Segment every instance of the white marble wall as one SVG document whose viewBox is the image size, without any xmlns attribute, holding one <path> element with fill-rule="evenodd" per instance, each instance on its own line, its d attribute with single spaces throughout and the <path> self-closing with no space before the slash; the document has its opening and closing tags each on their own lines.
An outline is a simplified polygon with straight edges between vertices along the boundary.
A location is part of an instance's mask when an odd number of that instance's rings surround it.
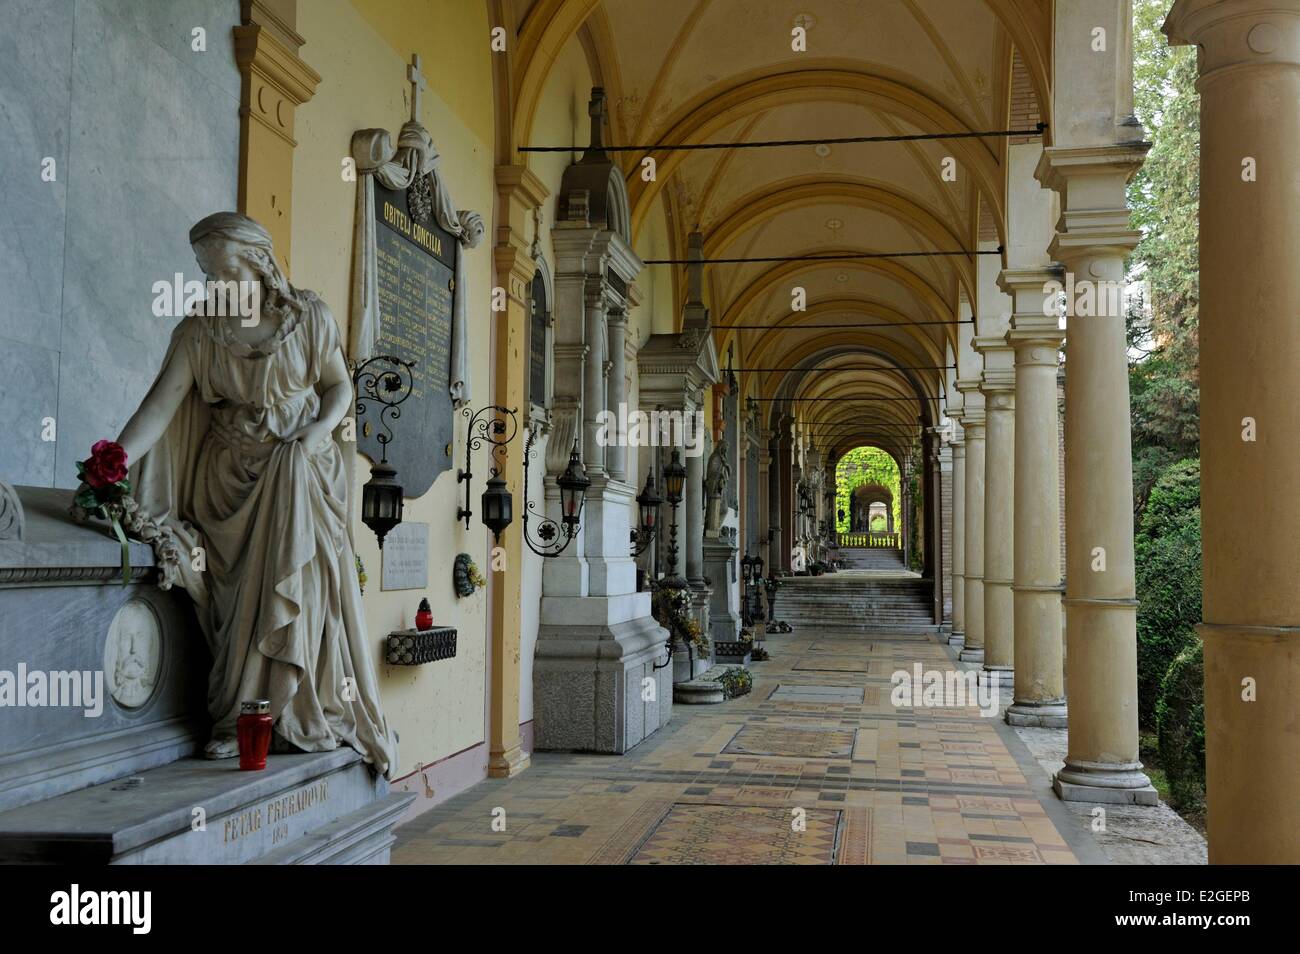
<svg viewBox="0 0 1300 954">
<path fill-rule="evenodd" d="M 239 0 L 0 0 L 0 239 L 0 474 L 14 484 L 75 487 L 75 464 L 98 438 L 115 436 L 150 384 L 177 319 L 152 316 L 153 284 L 180 271 L 199 279 L 187 239 L 188 226 L 207 213 L 236 207 L 240 84 L 230 31 L 239 18 Z M 43 157 L 56 159 L 57 181 L 41 181 Z M 206 30 L 206 53 L 192 50 L 192 30 Z M 41 440 L 44 418 L 56 420 L 56 441 Z"/>
</svg>

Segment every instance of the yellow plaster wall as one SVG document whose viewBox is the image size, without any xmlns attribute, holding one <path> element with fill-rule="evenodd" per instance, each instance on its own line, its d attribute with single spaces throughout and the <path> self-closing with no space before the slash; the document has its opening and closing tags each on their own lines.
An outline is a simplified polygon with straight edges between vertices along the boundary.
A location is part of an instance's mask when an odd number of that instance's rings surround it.
<svg viewBox="0 0 1300 954">
<path fill-rule="evenodd" d="M 458 208 L 477 210 L 490 222 L 494 205 L 491 78 L 484 5 L 428 0 L 313 0 L 298 5 L 298 30 L 307 41 L 301 56 L 323 76 L 315 97 L 298 111 L 294 168 L 294 281 L 321 293 L 334 312 L 346 339 L 356 185 L 342 179 L 342 165 L 355 129 L 382 126 L 395 136 L 409 113 L 406 67 L 413 50 L 421 55 L 428 86 L 422 97 L 422 118 L 442 156 L 442 168 Z M 454 519 L 459 498 L 455 467 L 464 464 L 464 428 L 458 415 L 453 469 L 443 473 L 423 497 L 406 501 L 405 520 L 429 523 L 429 589 L 381 591 L 381 557 L 372 532 L 357 520 L 353 535 L 369 576 L 364 598 L 387 719 L 400 735 L 398 777 L 485 741 L 486 592 L 458 601 L 451 586 L 454 554 L 466 551 L 487 572 L 487 536 L 476 515 L 469 531 Z M 383 666 L 380 646 L 388 631 L 411 626 L 420 597 L 428 595 L 436 621 L 459 629 L 456 658 L 411 668 Z M 491 231 L 483 243 L 468 254 L 469 352 L 474 407 L 489 400 L 488 298 L 491 282 Z M 353 492 L 357 503 L 370 471 L 366 458 L 358 457 Z M 475 461 L 475 475 L 487 472 L 483 460 Z M 476 498 L 482 490 L 481 478 L 473 489 Z"/>
</svg>

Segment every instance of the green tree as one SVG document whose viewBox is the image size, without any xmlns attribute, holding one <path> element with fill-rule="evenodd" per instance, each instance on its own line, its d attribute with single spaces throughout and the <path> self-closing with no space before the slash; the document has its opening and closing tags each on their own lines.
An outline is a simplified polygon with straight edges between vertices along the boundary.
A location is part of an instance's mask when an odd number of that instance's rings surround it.
<svg viewBox="0 0 1300 954">
<path fill-rule="evenodd" d="M 1199 462 L 1189 458 L 1167 468 L 1154 485 L 1135 534 L 1136 592 L 1138 600 L 1137 637 L 1139 720 L 1143 726 L 1154 727 L 1161 685 L 1173 660 L 1196 639 L 1194 627 L 1201 620 L 1201 538 Z"/>
<path fill-rule="evenodd" d="M 860 446 L 850 450 L 842 456 L 836 466 L 836 488 L 837 532 L 846 533 L 850 527 L 852 491 L 865 484 L 879 484 L 889 490 L 892 496 L 892 510 L 895 529 L 901 529 L 901 509 L 900 476 L 897 463 L 887 452 L 875 447 Z"/>
<path fill-rule="evenodd" d="M 1159 30 L 1171 0 L 1136 0 L 1134 7 L 1134 107 L 1152 142 L 1146 161 L 1128 188 L 1133 222 L 1145 235 L 1130 259 L 1130 281 L 1141 281 L 1147 292 L 1131 303 L 1127 328 L 1131 357 L 1130 383 L 1134 450 L 1135 504 L 1139 512 L 1155 480 L 1172 461 L 1199 454 L 1198 236 L 1199 232 L 1199 96 L 1195 87 L 1197 69 L 1195 48 L 1170 46 Z"/>
</svg>

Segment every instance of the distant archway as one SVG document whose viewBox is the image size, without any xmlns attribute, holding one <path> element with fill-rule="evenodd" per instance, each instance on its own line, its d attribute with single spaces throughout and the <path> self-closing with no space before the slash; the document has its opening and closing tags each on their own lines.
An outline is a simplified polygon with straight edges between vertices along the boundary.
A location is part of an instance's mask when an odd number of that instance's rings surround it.
<svg viewBox="0 0 1300 954">
<path fill-rule="evenodd" d="M 869 532 L 875 528 L 872 524 L 872 514 L 880 513 L 885 519 L 884 532 L 893 532 L 901 526 L 901 482 L 899 466 L 892 455 L 878 447 L 860 446 L 847 451 L 836 464 L 836 505 L 837 529 L 838 533 Z"/>
</svg>

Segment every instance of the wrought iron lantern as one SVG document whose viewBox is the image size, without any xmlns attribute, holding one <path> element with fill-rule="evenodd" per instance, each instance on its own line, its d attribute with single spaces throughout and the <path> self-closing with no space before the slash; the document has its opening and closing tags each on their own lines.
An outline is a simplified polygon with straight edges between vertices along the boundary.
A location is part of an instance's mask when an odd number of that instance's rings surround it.
<svg viewBox="0 0 1300 954">
<path fill-rule="evenodd" d="M 516 411 L 499 405 L 488 405 L 475 412 L 466 406 L 461 412 L 469 419 L 466 430 L 466 462 L 464 470 L 458 470 L 457 482 L 465 482 L 465 504 L 457 509 L 457 519 L 464 519 L 467 530 L 473 513 L 470 509 L 472 473 L 471 467 L 472 452 L 485 443 L 490 445 L 493 461 L 485 490 L 481 496 L 482 524 L 494 533 L 494 541 L 499 542 L 500 536 L 513 520 L 513 500 L 501 475 L 506 445 L 514 438 L 518 428 Z"/>
<path fill-rule="evenodd" d="M 664 480 L 666 500 L 671 506 L 675 507 L 681 503 L 685 479 L 687 473 L 685 465 L 681 462 L 679 450 L 674 449 L 669 464 L 665 466 L 663 476 Z"/>
<path fill-rule="evenodd" d="M 371 476 L 362 489 L 361 521 L 375 533 L 381 550 L 386 534 L 403 521 L 403 488 L 397 477 L 397 471 L 387 462 L 387 446 L 392 440 L 391 422 L 400 417 L 400 406 L 412 393 L 414 363 L 390 355 L 377 355 L 351 369 L 355 393 L 355 411 L 357 418 L 363 417 L 370 403 L 379 404 L 378 421 L 379 432 L 376 438 L 382 450 L 381 459 L 373 465 Z M 380 364 L 392 365 L 390 369 L 381 369 Z"/>
<path fill-rule="evenodd" d="M 639 527 L 631 532 L 632 557 L 643 554 L 655 537 L 658 527 L 658 513 L 663 500 L 658 496 L 653 473 L 648 472 L 644 486 L 637 499 L 639 518 Z"/>
<path fill-rule="evenodd" d="M 687 471 L 681 460 L 679 449 L 674 448 L 669 463 L 663 468 L 663 476 L 665 491 L 665 498 L 672 509 L 672 517 L 670 529 L 670 540 L 668 558 L 672 574 L 664 585 L 685 586 L 685 580 L 676 575 L 679 548 L 677 540 L 677 510 L 682 501 L 683 490 Z"/>
<path fill-rule="evenodd" d="M 586 474 L 578 453 L 578 444 L 575 439 L 566 471 L 556 480 L 561 492 L 562 520 L 566 529 L 570 528 L 576 534 L 585 500 L 585 494 L 591 483 Z"/>
<path fill-rule="evenodd" d="M 482 522 L 494 534 L 494 540 L 499 541 L 500 536 L 513 520 L 513 501 L 504 481 L 501 477 L 494 475 L 487 481 L 485 489 L 481 496 Z"/>
<path fill-rule="evenodd" d="M 371 476 L 363 488 L 361 519 L 376 535 L 381 551 L 387 533 L 402 522 L 403 512 L 403 488 L 396 478 L 396 470 L 382 461 L 373 465 Z"/>
<path fill-rule="evenodd" d="M 747 555 L 741 559 L 742 575 L 743 580 L 747 585 L 755 583 L 761 579 L 764 562 L 761 557 L 756 555 L 752 556 Z"/>
<path fill-rule="evenodd" d="M 566 469 L 556 480 L 561 495 L 561 518 L 559 522 L 541 514 L 536 535 L 541 542 L 535 542 L 528 529 L 529 515 L 537 513 L 536 502 L 527 498 L 529 463 L 533 453 L 532 444 L 535 432 L 530 431 L 525 445 L 524 470 L 525 506 L 523 516 L 523 535 L 525 542 L 534 553 L 547 558 L 559 556 L 578 534 L 587 490 L 591 484 L 579 456 L 578 445 L 575 440 Z M 559 540 L 562 532 L 563 540 Z"/>
<path fill-rule="evenodd" d="M 812 513 L 813 507 L 806 485 L 801 482 L 798 488 L 798 512 L 802 515 L 808 515 Z"/>
</svg>

